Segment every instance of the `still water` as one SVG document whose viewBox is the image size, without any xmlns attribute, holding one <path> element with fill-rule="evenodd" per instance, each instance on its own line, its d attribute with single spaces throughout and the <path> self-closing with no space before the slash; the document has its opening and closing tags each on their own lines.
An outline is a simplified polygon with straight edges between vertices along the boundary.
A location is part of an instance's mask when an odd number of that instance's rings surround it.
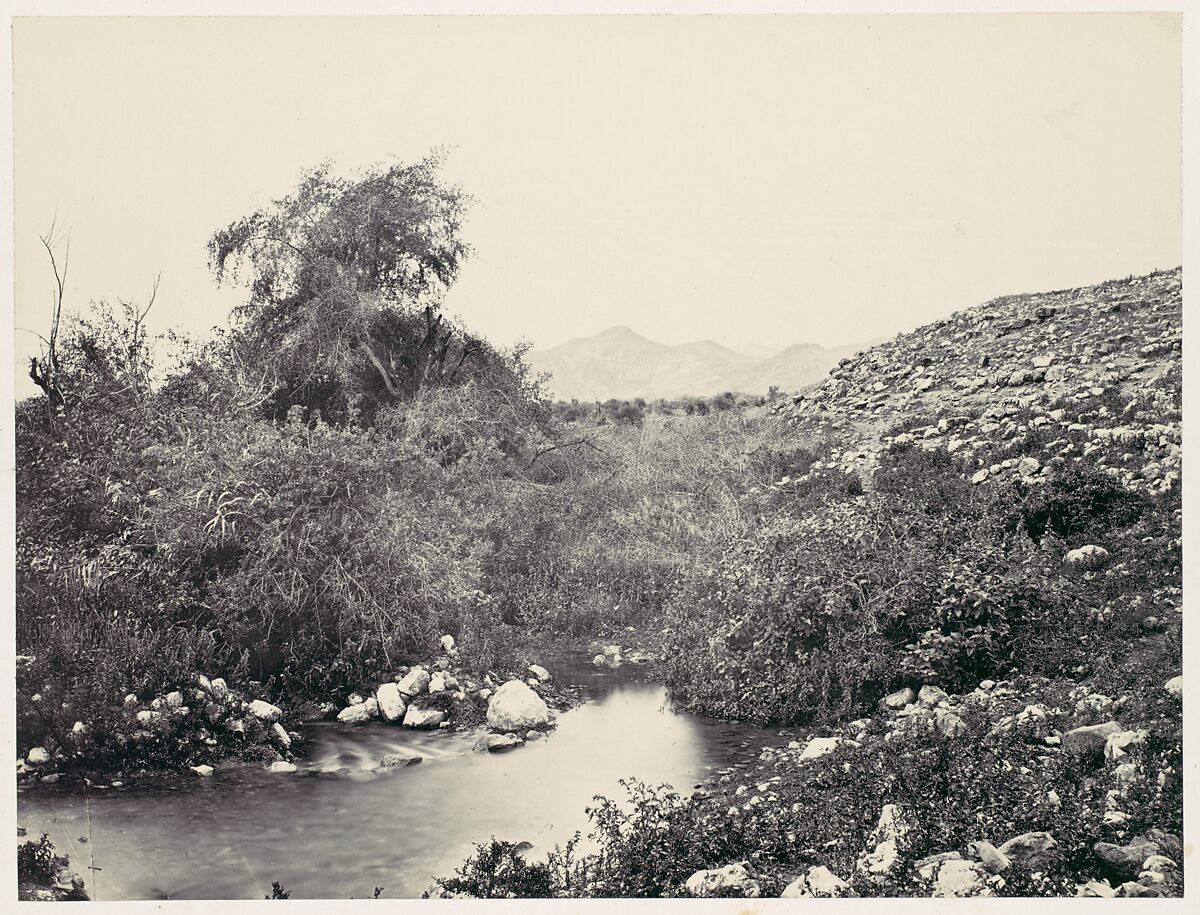
<svg viewBox="0 0 1200 915">
<path fill-rule="evenodd" d="M 778 733 L 674 712 L 662 686 L 641 679 L 636 669 L 596 670 L 575 659 L 558 659 L 550 668 L 559 681 L 583 687 L 587 702 L 559 716 L 557 728 L 548 737 L 501 754 L 472 753 L 478 733 L 418 732 L 380 724 L 355 727 L 326 722 L 307 726 L 304 758 L 297 774 L 272 774 L 255 768 L 220 770 L 211 778 L 186 777 L 153 785 L 91 791 L 90 822 L 82 791 L 65 784 L 20 789 L 17 818 L 32 838 L 44 831 L 71 860 L 71 869 L 84 875 L 93 900 L 263 898 L 277 880 L 296 898 L 369 898 L 378 886 L 382 897 L 416 897 L 432 885 L 434 876 L 450 876 L 474 846 L 490 837 L 532 843 L 534 856 L 589 829 L 585 809 L 598 793 L 621 799 L 620 778 L 633 777 L 687 792 L 708 775 L 781 740 Z M 420 764 L 402 769 L 376 770 L 383 756 L 399 749 L 414 750 L 425 758 Z"/>
</svg>

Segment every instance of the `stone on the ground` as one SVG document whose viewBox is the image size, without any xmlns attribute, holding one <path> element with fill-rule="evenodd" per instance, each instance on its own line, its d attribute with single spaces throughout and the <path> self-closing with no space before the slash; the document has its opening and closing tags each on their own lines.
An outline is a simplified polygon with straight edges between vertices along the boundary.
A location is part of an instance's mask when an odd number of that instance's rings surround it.
<svg viewBox="0 0 1200 915">
<path fill-rule="evenodd" d="M 860 854 L 856 866 L 859 872 L 874 878 L 882 878 L 893 872 L 903 862 L 903 854 L 907 846 L 910 827 L 899 807 L 894 804 L 887 804 L 882 808 L 876 828 L 868 839 L 867 850 Z"/>
<path fill-rule="evenodd" d="M 824 866 L 814 866 L 803 876 L 790 883 L 781 894 L 781 898 L 837 898 L 848 895 L 851 889 L 849 884 Z"/>
<path fill-rule="evenodd" d="M 493 731 L 504 732 L 525 731 L 546 726 L 550 720 L 549 710 L 544 700 L 525 683 L 514 679 L 503 684 L 498 688 L 489 701 L 487 713 L 487 724 Z"/>
<path fill-rule="evenodd" d="M 480 737 L 474 747 L 475 752 L 499 752 L 517 747 L 523 743 L 522 737 L 511 734 L 486 734 Z"/>
<path fill-rule="evenodd" d="M 984 840 L 980 840 L 969 844 L 968 853 L 976 858 L 989 873 L 994 874 L 1002 873 L 1010 867 L 1011 863 L 1007 856 L 999 851 L 993 844 Z"/>
<path fill-rule="evenodd" d="M 435 709 L 421 709 L 409 704 L 403 720 L 403 726 L 413 728 L 432 728 L 441 724 L 445 719 L 445 712 Z"/>
<path fill-rule="evenodd" d="M 26 761 L 28 764 L 33 766 L 44 765 L 50 762 L 51 758 L 50 754 L 45 748 L 38 746 L 30 749 L 27 754 Z"/>
<path fill-rule="evenodd" d="M 290 762 L 280 760 L 271 763 L 267 771 L 274 773 L 295 773 L 297 769 L 296 765 Z"/>
<path fill-rule="evenodd" d="M 211 765 L 201 764 L 203 765 L 192 766 L 191 769 L 196 775 L 203 777 L 208 777 L 214 775 L 214 769 Z"/>
<path fill-rule="evenodd" d="M 1127 756 L 1130 748 L 1144 744 L 1149 735 L 1146 730 L 1128 730 L 1111 734 L 1107 737 L 1104 749 L 1105 759 L 1110 762 L 1115 762 Z"/>
<path fill-rule="evenodd" d="M 955 898 L 994 895 L 988 880 L 989 874 L 979 863 L 960 859 L 945 860 L 938 868 L 932 896 L 936 897 Z"/>
<path fill-rule="evenodd" d="M 431 676 L 428 687 L 429 694 L 436 694 L 446 691 L 447 687 L 447 677 L 443 672 L 439 671 Z"/>
<path fill-rule="evenodd" d="M 1116 894 L 1115 890 L 1106 882 L 1096 880 L 1092 880 L 1085 884 L 1077 885 L 1076 897 L 1103 898 L 1113 898 Z"/>
<path fill-rule="evenodd" d="M 1103 753 L 1108 737 L 1113 734 L 1119 733 L 1124 729 L 1115 721 L 1109 721 L 1099 724 L 1080 727 L 1065 732 L 1062 736 L 1062 745 L 1063 749 L 1075 755 L 1082 756 L 1098 756 Z"/>
<path fill-rule="evenodd" d="M 429 673 L 424 667 L 418 666 L 411 669 L 398 683 L 399 691 L 410 699 L 419 695 L 427 689 L 431 678 Z"/>
<path fill-rule="evenodd" d="M 1137 877 L 1143 869 L 1143 864 L 1149 859 L 1160 854 L 1161 850 L 1157 844 L 1143 839 L 1133 841 L 1127 845 L 1122 846 L 1107 842 L 1098 842 L 1093 845 L 1093 853 L 1111 869 L 1122 876 L 1129 878 Z"/>
<path fill-rule="evenodd" d="M 701 898 L 735 895 L 748 898 L 758 898 L 762 888 L 743 864 L 729 864 L 724 867 L 697 871 L 687 878 L 684 887 L 689 896 Z"/>
<path fill-rule="evenodd" d="M 441 637 L 440 642 L 443 651 L 449 654 L 455 652 L 456 645 L 454 637 L 450 634 L 446 634 Z"/>
<path fill-rule="evenodd" d="M 182 692 L 176 690 L 168 693 L 165 697 L 165 703 L 170 707 L 174 709 L 181 708 L 184 704 L 184 698 Z"/>
<path fill-rule="evenodd" d="M 551 675 L 548 670 L 540 665 L 534 664 L 527 667 L 528 671 L 534 675 L 539 682 L 546 682 L 551 679 Z"/>
<path fill-rule="evenodd" d="M 292 738 L 279 722 L 272 724 L 272 732 L 281 745 L 286 749 L 290 748 L 292 743 Z"/>
<path fill-rule="evenodd" d="M 1092 568 L 1105 562 L 1110 556 L 1108 550 L 1097 545 L 1089 544 L 1068 552 L 1065 557 L 1065 562 L 1069 565 L 1085 568 Z"/>
<path fill-rule="evenodd" d="M 966 733 L 967 727 L 966 721 L 952 710 L 938 708 L 935 714 L 935 725 L 939 733 L 948 738 L 956 738 Z"/>
<path fill-rule="evenodd" d="M 1183 675 L 1168 680 L 1164 685 L 1164 689 L 1172 696 L 1178 698 L 1182 697 L 1183 691 Z"/>
<path fill-rule="evenodd" d="M 836 737 L 818 737 L 810 740 L 799 757 L 798 762 L 804 762 L 820 758 L 834 751 L 842 742 L 842 738 Z"/>
<path fill-rule="evenodd" d="M 1058 861 L 1060 856 L 1056 842 L 1050 833 L 1042 831 L 1033 831 L 1013 837 L 1001 845 L 998 851 L 1009 860 L 1020 864 L 1030 871 L 1044 871 Z"/>
<path fill-rule="evenodd" d="M 899 710 L 916 701 L 916 694 L 912 688 L 907 687 L 889 694 L 880 700 L 880 707 L 884 709 Z"/>
<path fill-rule="evenodd" d="M 255 699 L 249 703 L 249 709 L 251 713 L 261 720 L 273 723 L 280 720 L 283 714 L 281 709 L 272 704 L 260 699 Z"/>
<path fill-rule="evenodd" d="M 230 693 L 229 688 L 223 678 L 218 677 L 211 680 L 211 690 L 212 694 L 216 699 L 221 700 L 227 698 Z"/>
<path fill-rule="evenodd" d="M 949 697 L 947 693 L 939 687 L 932 685 L 926 685 L 921 687 L 917 697 L 919 704 L 927 706 L 936 706 L 939 702 L 948 701 Z"/>
<path fill-rule="evenodd" d="M 423 758 L 421 755 L 408 751 L 398 751 L 388 754 L 383 757 L 381 761 L 381 766 L 385 768 L 392 768 L 405 767 L 417 764 L 421 762 Z"/>
<path fill-rule="evenodd" d="M 375 696 L 381 716 L 388 722 L 393 722 L 402 718 L 407 708 L 407 702 L 402 693 L 398 684 L 394 682 L 388 682 L 380 685 L 377 690 Z"/>
<path fill-rule="evenodd" d="M 593 657 L 592 662 L 593 666 L 602 667 L 607 665 L 607 660 L 604 654 L 598 654 Z"/>
</svg>

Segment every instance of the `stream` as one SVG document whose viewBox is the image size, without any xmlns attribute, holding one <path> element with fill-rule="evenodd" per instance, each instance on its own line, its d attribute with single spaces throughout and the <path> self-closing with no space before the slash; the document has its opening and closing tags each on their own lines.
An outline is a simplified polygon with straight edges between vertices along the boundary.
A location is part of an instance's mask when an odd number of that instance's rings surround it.
<svg viewBox="0 0 1200 915">
<path fill-rule="evenodd" d="M 210 779 L 188 775 L 142 785 L 91 791 L 90 805 L 76 782 L 21 787 L 18 797 L 18 821 L 33 839 L 43 831 L 85 879 L 90 896 L 97 900 L 264 898 L 277 880 L 296 898 L 370 898 L 378 886 L 384 898 L 414 898 L 432 886 L 434 876 L 450 876 L 477 844 L 491 838 L 532 842 L 534 857 L 590 828 L 585 811 L 597 794 L 624 798 L 618 779 L 632 777 L 687 793 L 715 771 L 757 754 L 763 745 L 780 743 L 780 732 L 698 717 L 673 710 L 662 685 L 646 681 L 635 666 L 602 671 L 575 656 L 545 660 L 559 681 L 582 688 L 585 702 L 561 715 L 548 737 L 500 754 L 472 753 L 479 732 L 422 732 L 379 724 L 354 727 L 331 722 L 306 724 L 304 751 L 296 774 L 273 774 L 255 767 L 220 768 Z M 416 751 L 425 758 L 420 764 L 400 769 L 377 770 L 383 755 L 402 749 Z"/>
</svg>

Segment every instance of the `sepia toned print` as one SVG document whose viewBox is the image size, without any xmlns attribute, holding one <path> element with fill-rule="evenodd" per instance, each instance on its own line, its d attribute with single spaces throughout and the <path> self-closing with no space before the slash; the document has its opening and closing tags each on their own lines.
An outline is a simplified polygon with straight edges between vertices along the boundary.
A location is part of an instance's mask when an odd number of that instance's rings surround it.
<svg viewBox="0 0 1200 915">
<path fill-rule="evenodd" d="M 1181 15 L 1101 14 L 15 19 L 14 24 L 16 870 L 20 900 L 134 900 L 1157 897 L 1184 896 Z"/>
</svg>

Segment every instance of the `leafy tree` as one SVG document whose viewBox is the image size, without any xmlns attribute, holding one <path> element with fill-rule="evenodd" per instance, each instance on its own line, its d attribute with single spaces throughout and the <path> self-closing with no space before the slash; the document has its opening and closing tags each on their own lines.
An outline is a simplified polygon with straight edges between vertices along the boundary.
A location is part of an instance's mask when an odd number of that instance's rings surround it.
<svg viewBox="0 0 1200 915">
<path fill-rule="evenodd" d="M 483 341 L 452 325 L 439 313 L 445 291 L 453 284 L 470 247 L 458 236 L 469 200 L 460 189 L 440 181 L 441 156 L 434 154 L 414 164 L 395 164 L 350 177 L 337 176 L 327 163 L 306 174 L 295 192 L 213 234 L 209 244 L 210 262 L 219 281 L 246 281 L 250 299 L 234 312 L 238 325 L 230 352 L 239 364 L 261 368 L 261 381 L 277 418 L 296 404 L 338 419 L 356 406 L 370 410 L 378 404 L 410 400 L 423 386 L 455 383 L 469 360 L 496 355 Z"/>
</svg>

